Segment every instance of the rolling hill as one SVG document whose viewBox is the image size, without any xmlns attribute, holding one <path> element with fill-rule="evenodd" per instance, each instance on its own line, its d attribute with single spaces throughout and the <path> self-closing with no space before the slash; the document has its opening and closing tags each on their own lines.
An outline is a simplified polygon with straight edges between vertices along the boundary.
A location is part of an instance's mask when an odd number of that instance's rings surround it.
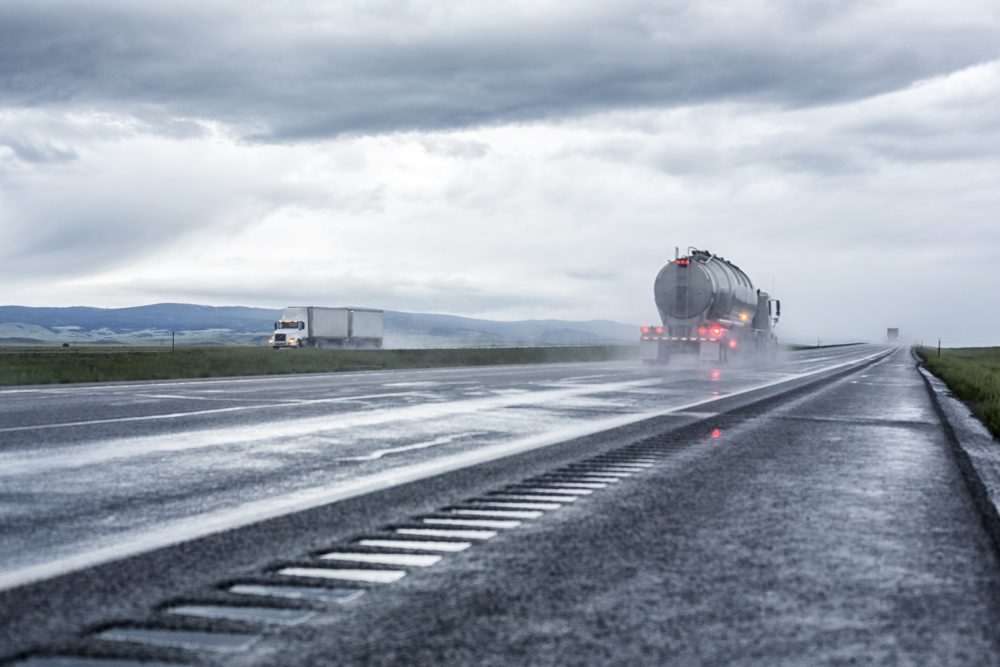
<svg viewBox="0 0 1000 667">
<path fill-rule="evenodd" d="M 173 333 L 178 344 L 227 345 L 263 345 L 281 311 L 271 309 L 247 307 L 217 307 L 192 304 L 161 303 L 128 308 L 108 309 L 88 307 L 42 308 L 22 306 L 0 306 L 0 345 L 72 344 L 76 345 L 115 344 L 158 345 L 169 344 Z M 396 348 L 459 347 L 501 345 L 548 345 L 618 343 L 634 342 L 638 327 L 606 320 L 578 321 L 548 320 L 498 321 L 447 315 L 385 311 L 385 346 Z"/>
</svg>

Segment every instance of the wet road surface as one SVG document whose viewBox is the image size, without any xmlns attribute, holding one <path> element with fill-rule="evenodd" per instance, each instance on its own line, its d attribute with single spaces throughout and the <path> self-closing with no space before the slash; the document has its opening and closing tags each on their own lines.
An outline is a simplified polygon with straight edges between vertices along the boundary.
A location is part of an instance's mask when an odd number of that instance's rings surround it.
<svg viewBox="0 0 1000 667">
<path fill-rule="evenodd" d="M 900 350 L 890 360 L 756 415 L 729 415 L 702 427 L 679 432 L 662 444 L 669 455 L 651 472 L 631 478 L 449 559 L 447 564 L 380 591 L 365 604 L 324 618 L 269 657 L 263 649 L 246 663 L 281 664 L 281 656 L 298 655 L 308 664 L 654 665 L 665 664 L 997 664 L 1000 660 L 1000 570 L 910 355 Z"/>
<path fill-rule="evenodd" d="M 397 481 L 409 467 L 490 448 L 558 441 L 762 383 L 773 382 L 876 353 L 878 348 L 860 346 L 800 352 L 766 369 L 693 367 L 651 370 L 636 363 L 538 365 L 161 382 L 0 389 L 0 589 L 311 506 Z"/>
<path fill-rule="evenodd" d="M 287 547 L 281 559 L 250 555 L 234 574 L 196 577 L 212 550 L 182 547 L 103 566 L 97 576 L 56 579 L 48 591 L 101 590 L 111 601 L 124 583 L 128 595 L 163 579 L 163 585 L 61 651 L 163 660 L 189 665 L 462 664 L 997 664 L 1000 611 L 1000 570 L 911 357 L 906 350 L 839 378 L 719 413 L 682 406 L 872 353 L 872 349 L 815 352 L 768 371 L 694 368 L 665 374 L 617 364 L 493 370 L 478 387 L 459 389 L 452 400 L 486 403 L 442 410 L 440 388 L 423 383 L 429 413 L 407 415 L 413 403 L 392 404 L 401 424 L 427 424 L 418 437 L 437 441 L 468 427 L 463 418 L 509 412 L 512 418 L 491 443 L 566 435 L 569 422 L 582 434 L 607 422 L 657 413 L 658 434 L 626 433 L 628 426 L 581 438 L 579 450 L 556 444 L 561 463 L 486 464 L 405 487 L 365 506 L 363 497 L 269 523 L 239 545 L 244 529 L 213 537 L 215 553 L 265 541 Z M 26 402 L 1 400 L 15 427 L 0 432 L 16 481 L 36 474 L 20 434 L 34 433 L 40 463 L 47 457 L 61 482 L 109 474 L 123 462 L 154 478 L 150 495 L 132 494 L 123 508 L 162 503 L 184 512 L 197 507 L 196 483 L 174 501 L 163 490 L 184 477 L 169 471 L 157 487 L 155 456 L 193 457 L 185 471 L 197 483 L 196 460 L 216 462 L 239 443 L 214 440 L 218 430 L 167 426 L 177 421 L 146 405 L 148 419 L 117 421 L 95 407 L 82 417 L 30 411 Z M 438 446 L 476 451 L 475 438 L 415 447 L 412 439 L 331 446 L 332 418 L 351 417 L 354 429 L 387 429 L 386 420 L 364 425 L 365 405 L 342 413 L 316 400 L 377 392 L 327 375 L 306 402 L 303 417 L 279 425 L 292 440 L 274 478 L 232 475 L 237 463 L 222 468 L 243 494 L 262 494 L 314 465 L 333 476 L 349 463 L 373 477 L 447 457 Z M 177 630 L 239 645 L 228 650 L 176 647 Z M 40 435 L 60 431 L 59 420 L 94 421 L 73 444 Z M 456 371 L 424 371 L 391 382 L 454 383 Z M 268 620 L 233 620 L 233 605 L 264 605 Z M 108 453 L 102 467 L 82 468 L 71 461 L 90 447 Z M 233 497 L 227 491 L 204 501 L 210 516 Z M 275 605 L 288 614 L 309 612 L 293 623 L 274 616 Z M 69 504 L 52 503 L 51 517 L 63 522 Z M 258 448 L 275 433 L 263 417 Z M 166 445 L 171 437 L 196 442 L 194 447 Z M 102 389 L 126 401 L 130 388 Z M 304 587 L 320 591 L 326 598 L 302 598 Z M 166 648 L 148 642 L 166 636 L 176 643 Z M 104 500 L 79 511 L 102 511 Z M 282 598 L 289 586 L 300 598 Z M 124 446 L 119 458 L 108 443 Z M 308 530 L 319 536 L 295 541 Z"/>
</svg>

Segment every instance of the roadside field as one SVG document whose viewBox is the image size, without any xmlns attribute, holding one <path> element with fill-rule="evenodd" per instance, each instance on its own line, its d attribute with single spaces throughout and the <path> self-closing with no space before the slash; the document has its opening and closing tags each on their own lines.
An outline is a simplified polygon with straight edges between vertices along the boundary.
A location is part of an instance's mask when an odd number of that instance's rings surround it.
<svg viewBox="0 0 1000 667">
<path fill-rule="evenodd" d="M 0 385 L 11 385 L 191 378 L 438 367 L 637 359 L 637 348 L 633 346 L 568 346 L 549 347 L 394 350 L 276 350 L 258 347 L 208 347 L 168 349 L 158 348 L 0 348 Z"/>
<path fill-rule="evenodd" d="M 974 412 L 980 417 L 995 436 L 1000 438 L 1000 347 L 943 349 L 939 358 L 936 348 L 918 347 L 917 352 L 925 362 L 929 370 L 942 379 L 957 396 L 970 404 Z"/>
</svg>

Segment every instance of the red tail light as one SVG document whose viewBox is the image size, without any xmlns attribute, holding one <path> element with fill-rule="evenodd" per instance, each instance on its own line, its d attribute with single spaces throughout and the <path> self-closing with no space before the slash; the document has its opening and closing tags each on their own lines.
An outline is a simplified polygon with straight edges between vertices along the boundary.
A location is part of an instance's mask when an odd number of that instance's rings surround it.
<svg viewBox="0 0 1000 667">
<path fill-rule="evenodd" d="M 718 337 L 721 336 L 723 331 L 721 327 L 717 326 L 712 326 L 711 331 L 712 336 Z"/>
<path fill-rule="evenodd" d="M 662 335 L 664 332 L 664 328 L 662 327 L 656 327 L 655 332 L 658 335 Z"/>
<path fill-rule="evenodd" d="M 650 327 L 648 326 L 643 326 L 641 329 L 641 333 L 644 334 L 648 334 L 650 331 Z"/>
</svg>

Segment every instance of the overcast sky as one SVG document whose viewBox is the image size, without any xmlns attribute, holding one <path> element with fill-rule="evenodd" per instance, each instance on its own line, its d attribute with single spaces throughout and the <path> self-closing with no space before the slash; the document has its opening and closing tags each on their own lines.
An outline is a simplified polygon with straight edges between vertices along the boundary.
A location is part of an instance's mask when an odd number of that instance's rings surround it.
<svg viewBox="0 0 1000 667">
<path fill-rule="evenodd" d="M 918 339 L 955 345 L 998 344 L 1000 325 L 1000 0 L 959 0 L 555 1 L 196 2 L 1 0 L 0 16 L 0 305 L 118 307 L 166 301 L 275 307 L 292 304 L 355 305 L 502 319 L 559 318 L 654 322 L 652 279 L 678 246 L 706 248 L 739 264 L 759 286 L 782 299 L 786 339 L 879 339 L 890 325 Z"/>
</svg>

